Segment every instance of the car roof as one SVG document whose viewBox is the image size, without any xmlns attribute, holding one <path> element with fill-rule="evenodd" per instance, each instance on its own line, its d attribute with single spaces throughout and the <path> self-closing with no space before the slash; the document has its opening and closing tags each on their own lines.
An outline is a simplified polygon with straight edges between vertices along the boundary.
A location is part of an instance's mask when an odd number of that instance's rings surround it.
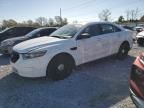
<svg viewBox="0 0 144 108">
<path fill-rule="evenodd" d="M 119 26 L 117 24 L 110 22 L 81 22 L 79 23 L 73 23 L 75 24 L 79 24 L 85 26 L 83 25 L 87 25 L 88 27 L 88 25 L 99 24 L 111 24 L 117 26 Z M 120 25 L 119 27 L 121 28 Z"/>
<path fill-rule="evenodd" d="M 58 29 L 58 27 L 40 27 L 40 29 Z"/>
<path fill-rule="evenodd" d="M 105 22 L 107 21 L 103 22 L 89 22 L 84 25 L 87 26 L 95 24 L 110 24 L 119 28 L 122 30 L 126 30 L 124 28 L 116 24 L 111 22 Z"/>
<path fill-rule="evenodd" d="M 40 30 L 49 29 L 58 29 L 58 27 L 39 27 L 41 28 L 36 28 Z"/>
<path fill-rule="evenodd" d="M 8 28 L 35 28 L 37 27 L 27 26 L 13 26 L 11 27 Z"/>
</svg>

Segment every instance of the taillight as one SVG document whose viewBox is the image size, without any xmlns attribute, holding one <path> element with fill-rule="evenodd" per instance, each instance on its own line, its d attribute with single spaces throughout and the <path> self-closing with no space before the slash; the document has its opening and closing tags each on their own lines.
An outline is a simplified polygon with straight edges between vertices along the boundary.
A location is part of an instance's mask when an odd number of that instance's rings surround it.
<svg viewBox="0 0 144 108">
<path fill-rule="evenodd" d="M 130 81 L 130 86 L 133 91 L 136 95 L 137 96 L 140 98 L 144 99 L 144 71 L 137 67 L 138 66 L 133 65 L 130 78 L 131 78 Z"/>
<path fill-rule="evenodd" d="M 144 79 L 144 71 L 140 69 L 133 65 L 131 73 L 131 80 L 138 81 L 143 81 Z"/>
<path fill-rule="evenodd" d="M 139 60 L 144 66 L 144 53 L 143 53 L 139 56 Z"/>
</svg>

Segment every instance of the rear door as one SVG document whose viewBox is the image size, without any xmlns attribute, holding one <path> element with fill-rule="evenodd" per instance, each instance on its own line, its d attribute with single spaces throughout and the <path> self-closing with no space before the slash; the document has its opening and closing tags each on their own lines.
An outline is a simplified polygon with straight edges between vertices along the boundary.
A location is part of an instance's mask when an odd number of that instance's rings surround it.
<svg viewBox="0 0 144 108">
<path fill-rule="evenodd" d="M 104 55 L 102 56 L 108 56 L 117 52 L 116 50 L 118 49 L 119 45 L 119 41 L 122 41 L 118 39 L 120 38 L 120 33 L 117 31 L 120 31 L 120 29 L 110 24 L 102 24 L 100 25 L 101 27 L 101 33 L 102 33 L 101 37 L 102 41 L 101 39 L 102 43 L 102 47 L 106 49 L 103 51 L 103 53 Z"/>
</svg>

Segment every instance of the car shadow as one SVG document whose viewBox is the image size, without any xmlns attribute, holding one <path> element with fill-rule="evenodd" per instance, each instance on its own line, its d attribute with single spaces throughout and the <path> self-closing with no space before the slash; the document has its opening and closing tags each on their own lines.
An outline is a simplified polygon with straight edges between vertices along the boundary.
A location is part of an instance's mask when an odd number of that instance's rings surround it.
<svg viewBox="0 0 144 108">
<path fill-rule="evenodd" d="M 77 108 L 106 108 L 116 104 L 122 100 L 129 96 L 128 85 L 129 74 L 131 69 L 132 62 L 134 61 L 135 57 L 129 56 L 127 59 L 123 60 L 118 60 L 112 57 L 110 57 L 99 60 L 79 66 L 76 69 L 72 74 L 72 75 L 64 80 L 58 81 L 52 81 L 46 78 L 35 78 L 37 79 L 25 78 L 21 77 L 16 74 L 12 73 L 1 79 L 0 80 L 0 106 L 3 108 L 23 108 L 28 107 L 33 108 L 37 107 L 38 108 Z"/>
</svg>

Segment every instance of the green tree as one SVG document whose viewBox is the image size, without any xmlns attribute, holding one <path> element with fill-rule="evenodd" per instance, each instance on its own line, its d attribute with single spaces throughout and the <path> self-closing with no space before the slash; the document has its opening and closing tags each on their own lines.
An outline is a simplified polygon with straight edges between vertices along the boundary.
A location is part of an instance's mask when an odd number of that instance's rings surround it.
<svg viewBox="0 0 144 108">
<path fill-rule="evenodd" d="M 111 17 L 111 13 L 110 10 L 106 9 L 104 10 L 100 13 L 99 14 L 99 19 L 102 21 L 110 21 Z"/>
<path fill-rule="evenodd" d="M 56 25 L 58 26 L 62 26 L 62 18 L 59 16 L 55 16 Z"/>
<path fill-rule="evenodd" d="M 40 26 L 44 26 L 48 25 L 48 23 L 47 18 L 43 17 L 40 17 L 36 19 L 36 24 L 37 22 Z"/>
<path fill-rule="evenodd" d="M 141 22 L 144 22 L 144 14 L 140 19 Z"/>
<path fill-rule="evenodd" d="M 67 18 L 63 18 L 65 19 L 62 19 L 62 26 L 68 24 L 68 22 Z"/>
<path fill-rule="evenodd" d="M 26 22 L 28 26 L 33 26 L 33 21 L 31 20 L 29 20 Z"/>
<path fill-rule="evenodd" d="M 14 26 L 18 25 L 17 24 L 17 22 L 15 20 L 11 19 L 7 20 L 3 20 L 2 22 L 2 25 L 4 28 Z"/>
<path fill-rule="evenodd" d="M 49 18 L 48 23 L 48 25 L 52 27 L 53 26 L 55 25 L 54 20 L 51 18 Z"/>
<path fill-rule="evenodd" d="M 124 17 L 122 16 L 121 15 L 118 19 L 118 22 L 121 23 L 124 21 Z"/>
</svg>

